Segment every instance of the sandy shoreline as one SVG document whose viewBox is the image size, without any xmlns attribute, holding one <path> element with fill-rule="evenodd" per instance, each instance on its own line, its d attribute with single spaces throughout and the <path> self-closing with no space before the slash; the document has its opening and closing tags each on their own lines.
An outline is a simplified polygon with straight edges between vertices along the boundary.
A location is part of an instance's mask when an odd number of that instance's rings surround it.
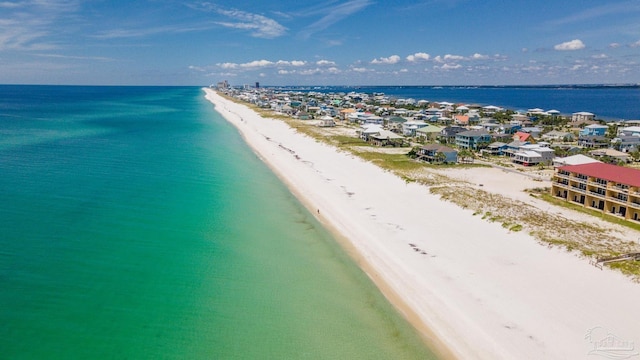
<svg viewBox="0 0 640 360">
<path fill-rule="evenodd" d="M 228 121 L 238 128 L 245 140 L 305 205 L 339 238 L 386 295 L 425 336 L 441 356 L 465 359 L 587 359 L 591 350 L 612 351 L 595 343 L 601 331 L 639 345 L 631 351 L 640 351 L 640 308 L 636 305 L 640 297 L 640 287 L 618 273 L 593 267 L 587 262 L 561 250 L 544 247 L 525 233 L 511 233 L 499 224 L 488 222 L 453 204 L 441 200 L 422 186 L 405 182 L 391 173 L 297 133 L 281 121 L 263 118 L 247 107 L 223 98 L 205 88 L 207 98 Z M 594 328 L 591 339 L 584 337 Z"/>
</svg>

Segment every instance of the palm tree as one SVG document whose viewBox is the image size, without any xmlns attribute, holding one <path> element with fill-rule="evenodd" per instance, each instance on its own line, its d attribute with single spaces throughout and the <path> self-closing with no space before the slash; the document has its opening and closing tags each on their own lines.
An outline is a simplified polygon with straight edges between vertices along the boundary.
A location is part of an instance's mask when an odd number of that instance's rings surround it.
<svg viewBox="0 0 640 360">
<path fill-rule="evenodd" d="M 460 161 L 464 163 L 467 162 L 473 162 L 473 160 L 475 156 L 473 152 L 474 151 L 472 151 L 468 149 L 463 149 L 458 152 L 458 157 L 462 160 Z"/>
</svg>

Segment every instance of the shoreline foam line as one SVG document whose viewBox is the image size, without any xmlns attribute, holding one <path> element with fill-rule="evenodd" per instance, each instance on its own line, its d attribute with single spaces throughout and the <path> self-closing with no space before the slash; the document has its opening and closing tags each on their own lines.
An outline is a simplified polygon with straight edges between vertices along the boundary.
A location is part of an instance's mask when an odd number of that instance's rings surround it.
<svg viewBox="0 0 640 360">
<path fill-rule="evenodd" d="M 431 348 L 443 358 L 477 359 L 553 359 L 584 358 L 598 345 L 595 337 L 585 339 L 591 329 L 601 328 L 620 339 L 640 344 L 640 308 L 636 305 L 640 296 L 640 286 L 616 272 L 599 270 L 570 253 L 540 245 L 527 234 L 510 232 L 499 224 L 491 223 L 429 193 L 426 187 L 405 181 L 378 167 L 299 133 L 281 121 L 262 117 L 248 107 L 224 98 L 210 89 L 204 89 L 206 97 L 223 117 L 237 128 L 246 142 L 288 187 L 292 192 L 335 236 L 392 303 L 422 334 Z"/>
</svg>

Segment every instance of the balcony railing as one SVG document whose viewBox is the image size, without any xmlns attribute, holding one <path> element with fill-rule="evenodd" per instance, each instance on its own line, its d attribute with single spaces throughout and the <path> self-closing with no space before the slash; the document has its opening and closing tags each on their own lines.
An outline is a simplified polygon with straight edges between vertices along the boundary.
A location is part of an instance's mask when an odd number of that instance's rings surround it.
<svg viewBox="0 0 640 360">
<path fill-rule="evenodd" d="M 594 196 L 596 197 L 605 198 L 605 194 L 597 193 L 599 192 L 589 191 L 589 194 Z"/>
<path fill-rule="evenodd" d="M 588 181 L 588 184 L 594 186 L 600 187 L 602 188 L 606 188 L 607 186 L 607 184 L 604 184 L 593 181 Z"/>
<path fill-rule="evenodd" d="M 625 193 L 629 193 L 629 190 L 630 189 L 619 186 L 615 185 L 617 186 L 613 186 L 609 187 L 609 190 L 611 190 Z"/>
</svg>

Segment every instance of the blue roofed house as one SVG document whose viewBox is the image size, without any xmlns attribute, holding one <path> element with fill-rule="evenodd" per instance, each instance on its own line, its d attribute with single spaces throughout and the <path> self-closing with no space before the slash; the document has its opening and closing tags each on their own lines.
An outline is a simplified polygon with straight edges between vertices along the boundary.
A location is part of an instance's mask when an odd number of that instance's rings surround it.
<svg viewBox="0 0 640 360">
<path fill-rule="evenodd" d="M 522 128 L 523 127 L 519 124 L 503 124 L 498 128 L 497 132 L 505 134 L 514 134 Z"/>
<path fill-rule="evenodd" d="M 426 161 L 432 163 L 457 163 L 457 151 L 449 147 L 439 144 L 428 144 L 421 147 L 418 151 L 418 159 Z"/>
<path fill-rule="evenodd" d="M 584 136 L 604 136 L 608 130 L 608 126 L 604 125 L 596 124 L 592 124 L 585 127 L 585 128 L 580 131 L 579 135 Z"/>
<path fill-rule="evenodd" d="M 485 130 L 471 130 L 458 133 L 455 138 L 456 145 L 461 148 L 473 150 L 478 150 L 487 146 L 491 141 L 491 137 L 490 133 Z"/>
</svg>

